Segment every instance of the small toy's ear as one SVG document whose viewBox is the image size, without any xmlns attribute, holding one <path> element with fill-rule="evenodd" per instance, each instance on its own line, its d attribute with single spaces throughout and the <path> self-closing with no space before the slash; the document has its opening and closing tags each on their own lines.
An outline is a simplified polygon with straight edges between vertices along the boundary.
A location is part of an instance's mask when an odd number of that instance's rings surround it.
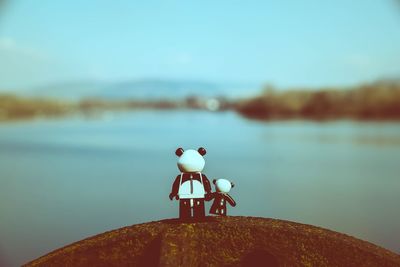
<svg viewBox="0 0 400 267">
<path fill-rule="evenodd" d="M 213 183 L 215 186 L 216 182 L 216 179 L 213 179 Z"/>
<path fill-rule="evenodd" d="M 205 148 L 201 147 L 198 149 L 199 154 L 203 156 L 207 153 L 206 152 Z"/>
<path fill-rule="evenodd" d="M 184 152 L 183 148 L 178 148 L 175 152 L 175 153 L 179 158 Z"/>
<path fill-rule="evenodd" d="M 232 181 L 231 184 L 232 189 L 235 185 Z"/>
</svg>

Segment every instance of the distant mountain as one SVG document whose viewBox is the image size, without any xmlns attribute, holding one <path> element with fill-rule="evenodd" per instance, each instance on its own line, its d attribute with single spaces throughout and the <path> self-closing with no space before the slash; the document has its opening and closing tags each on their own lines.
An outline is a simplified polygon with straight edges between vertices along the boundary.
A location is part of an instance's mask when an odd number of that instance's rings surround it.
<svg viewBox="0 0 400 267">
<path fill-rule="evenodd" d="M 118 83 L 112 85 L 104 88 L 100 93 L 101 96 L 109 98 L 126 98 L 124 97 L 149 99 L 160 98 L 182 98 L 190 95 L 213 96 L 222 93 L 219 85 L 205 82 L 193 81 L 180 81 L 158 80 L 140 80 L 138 81 L 134 81 Z"/>
<path fill-rule="evenodd" d="M 33 96 L 58 98 L 65 99 L 73 99 L 73 100 L 92 96 L 97 95 L 100 89 L 106 85 L 104 83 L 88 81 L 80 81 L 78 82 L 71 82 L 55 84 L 47 85 L 33 88 L 32 90 L 28 91 L 28 94 Z"/>
<path fill-rule="evenodd" d="M 150 100 L 155 99 L 181 99 L 190 96 L 212 97 L 217 96 L 234 97 L 252 94 L 258 92 L 258 86 L 253 85 L 233 84 L 220 84 L 202 81 L 182 80 L 143 79 L 121 82 L 104 82 L 88 81 L 54 84 L 36 88 L 30 92 L 34 96 L 49 97 L 75 100 L 85 98 L 94 97 L 110 99 L 131 99 L 129 98 Z"/>
</svg>

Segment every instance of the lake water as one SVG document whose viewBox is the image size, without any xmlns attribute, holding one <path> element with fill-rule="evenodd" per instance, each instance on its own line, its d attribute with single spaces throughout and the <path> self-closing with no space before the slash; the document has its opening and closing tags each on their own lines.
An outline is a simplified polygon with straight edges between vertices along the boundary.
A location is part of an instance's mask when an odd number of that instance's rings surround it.
<svg viewBox="0 0 400 267">
<path fill-rule="evenodd" d="M 180 146 L 184 148 L 197 148 L 203 145 L 207 150 L 205 172 L 209 179 L 226 177 L 237 184 L 230 193 L 239 205 L 228 209 L 229 214 L 278 218 L 320 226 L 348 234 L 377 244 L 396 252 L 400 252 L 400 123 L 368 123 L 345 121 L 324 123 L 301 121 L 269 122 L 265 123 L 246 120 L 233 113 L 222 113 L 170 111 L 150 111 L 131 113 L 121 113 L 93 119 L 73 118 L 0 124 L 0 266 L 16 266 L 77 240 L 109 230 L 133 224 L 178 216 L 178 202 L 169 200 L 168 196 L 173 180 L 179 172 L 176 165 L 175 149 Z"/>
</svg>

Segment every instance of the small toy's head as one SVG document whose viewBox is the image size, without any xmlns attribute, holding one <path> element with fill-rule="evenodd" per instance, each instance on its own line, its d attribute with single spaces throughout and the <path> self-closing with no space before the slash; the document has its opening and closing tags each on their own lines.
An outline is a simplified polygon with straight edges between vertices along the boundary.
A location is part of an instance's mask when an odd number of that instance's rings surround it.
<svg viewBox="0 0 400 267">
<path fill-rule="evenodd" d="M 206 153 L 206 150 L 202 147 L 200 147 L 197 151 L 192 149 L 184 150 L 182 148 L 178 148 L 175 153 L 179 158 L 177 164 L 180 171 L 185 172 L 200 172 L 204 169 L 205 163 L 205 161 L 203 157 Z"/>
<path fill-rule="evenodd" d="M 234 183 L 230 182 L 229 180 L 223 179 L 217 179 L 219 180 L 214 179 L 213 182 L 213 183 L 215 186 L 217 191 L 223 193 L 227 193 L 234 187 Z"/>
</svg>

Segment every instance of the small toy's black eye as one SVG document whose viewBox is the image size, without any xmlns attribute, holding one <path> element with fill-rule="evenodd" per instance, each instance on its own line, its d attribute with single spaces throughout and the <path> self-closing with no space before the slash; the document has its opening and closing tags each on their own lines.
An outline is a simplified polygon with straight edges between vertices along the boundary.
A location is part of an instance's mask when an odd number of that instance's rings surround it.
<svg viewBox="0 0 400 267">
<path fill-rule="evenodd" d="M 231 184 L 232 189 L 235 185 L 232 181 Z"/>
<path fill-rule="evenodd" d="M 203 156 L 207 153 L 206 152 L 205 148 L 201 147 L 198 149 L 199 154 Z"/>
<path fill-rule="evenodd" d="M 213 179 L 213 183 L 215 186 L 216 182 L 216 179 Z"/>
<path fill-rule="evenodd" d="M 183 148 L 178 148 L 175 152 L 175 153 L 179 158 L 184 152 Z"/>
</svg>

